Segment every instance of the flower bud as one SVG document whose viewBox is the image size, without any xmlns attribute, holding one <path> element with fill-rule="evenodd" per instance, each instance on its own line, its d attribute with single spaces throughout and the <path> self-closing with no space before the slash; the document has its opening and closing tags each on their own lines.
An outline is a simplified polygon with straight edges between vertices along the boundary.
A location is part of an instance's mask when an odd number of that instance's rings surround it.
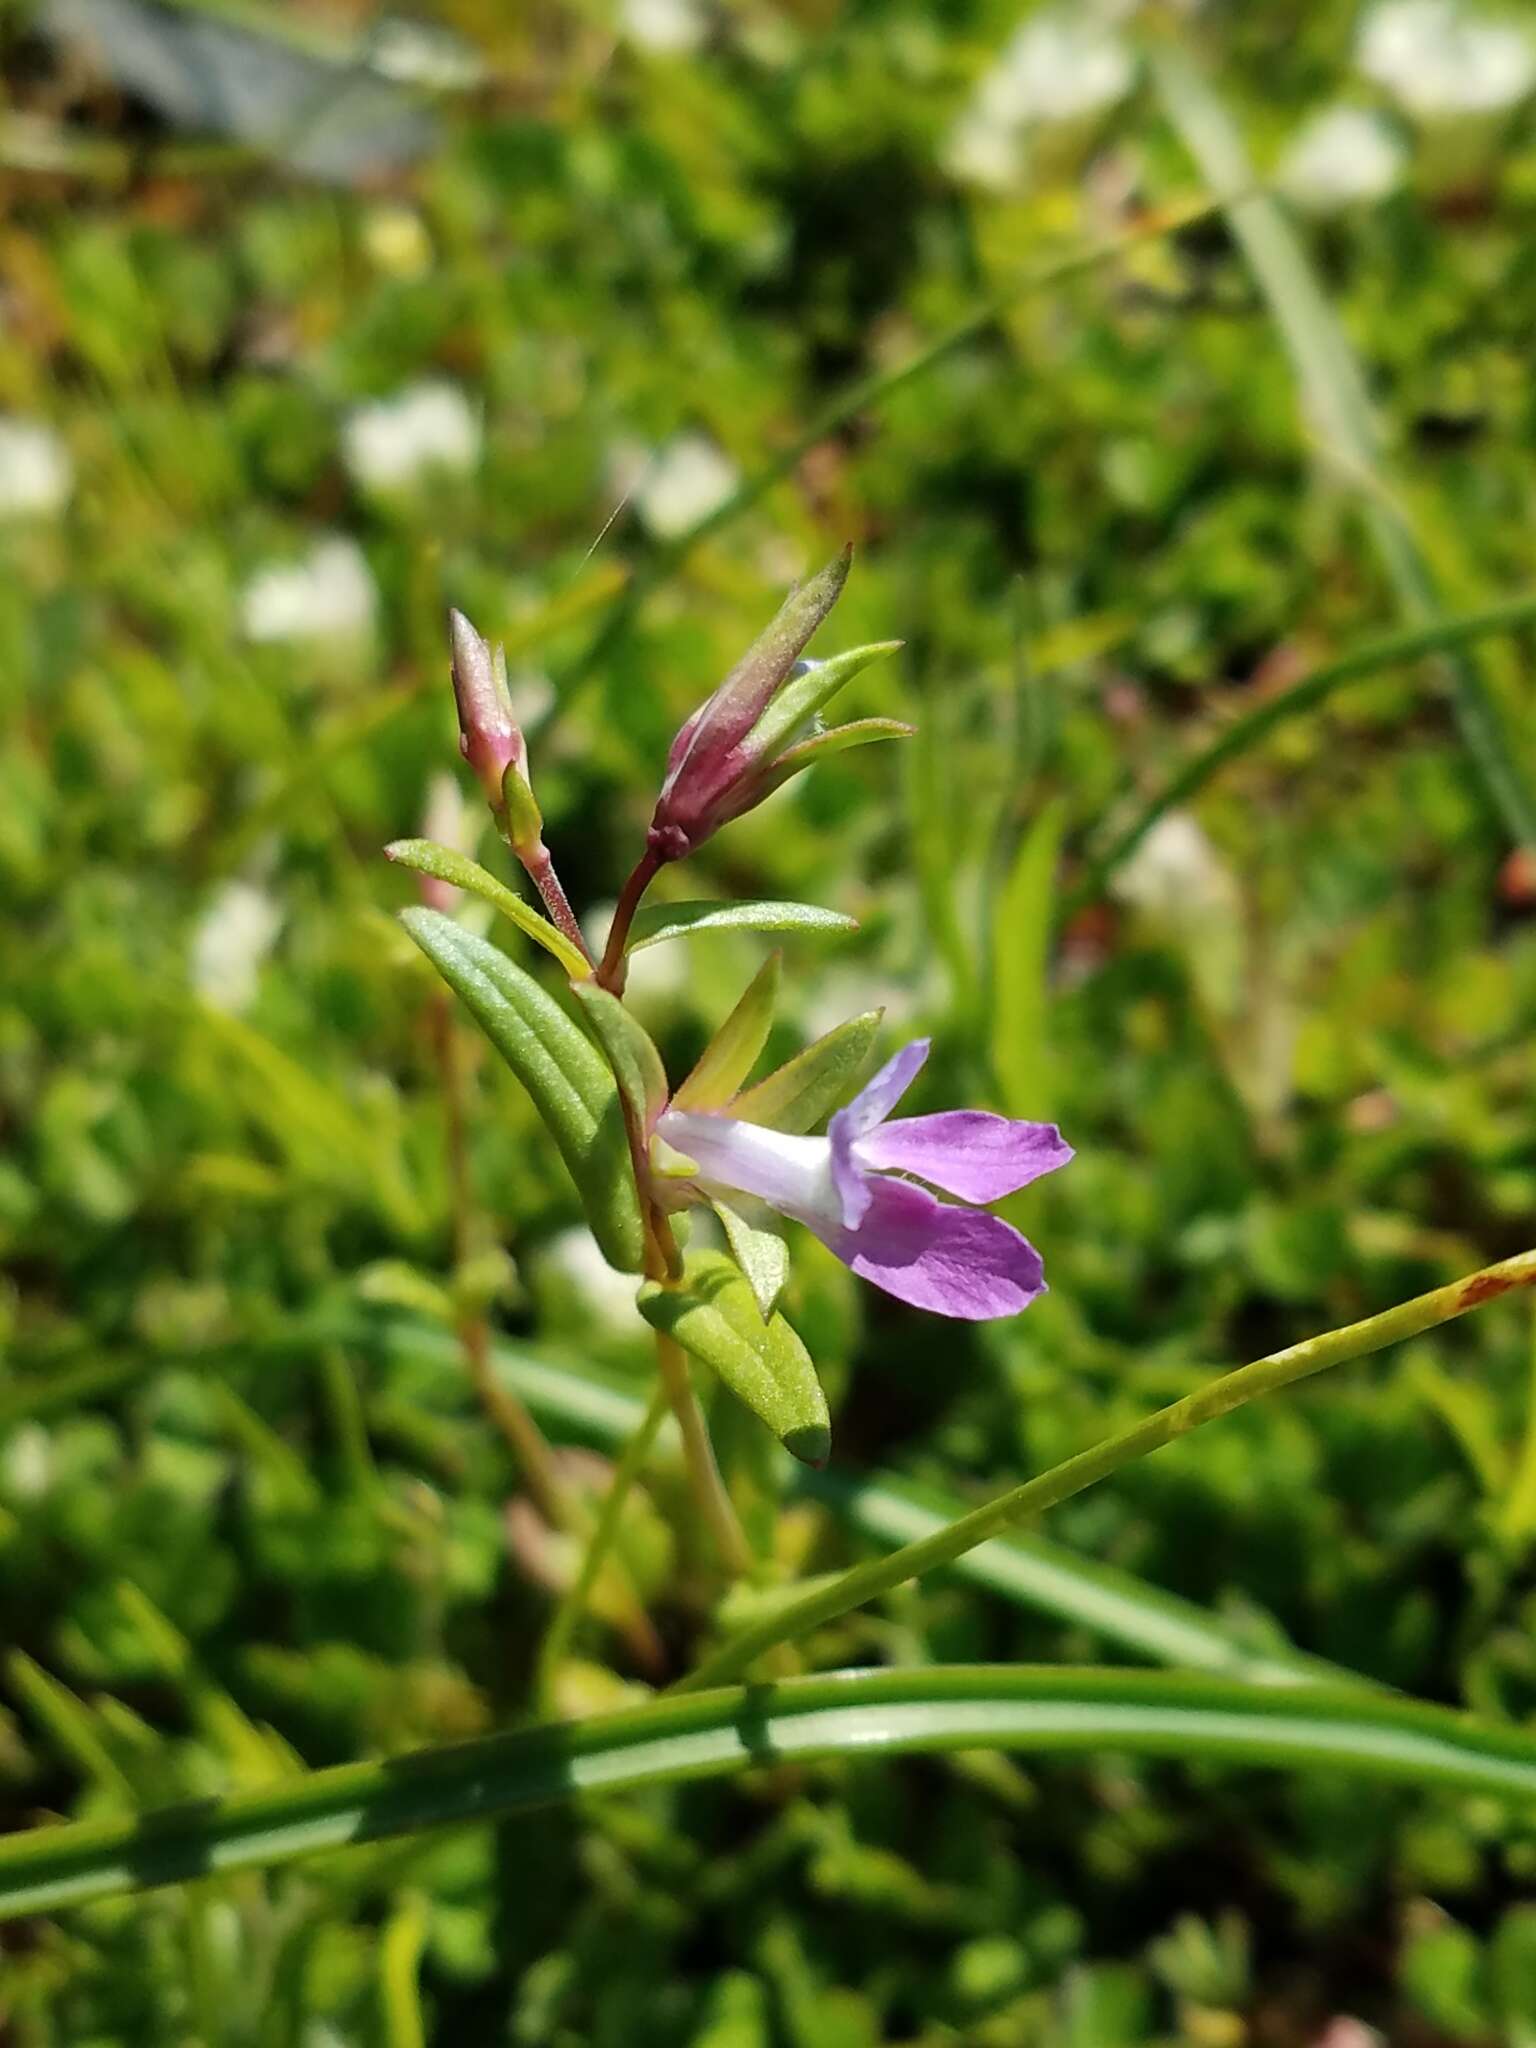
<svg viewBox="0 0 1536 2048">
<path fill-rule="evenodd" d="M 820 739 L 820 709 L 863 665 L 900 643 L 878 643 L 820 662 L 800 661 L 801 651 L 835 604 L 846 579 L 852 552 L 846 547 L 840 556 L 786 599 L 773 621 L 702 707 L 685 722 L 669 750 L 666 774 L 648 833 L 649 848 L 660 861 L 676 860 L 693 851 L 720 826 L 755 806 L 809 759 L 800 746 L 810 734 Z M 858 728 L 857 739 L 895 736 L 909 730 L 884 720 L 878 730 Z"/>
<path fill-rule="evenodd" d="M 473 770 L 499 823 L 506 808 L 502 785 L 510 767 L 526 780 L 526 745 L 515 721 L 504 671 L 488 645 L 460 611 L 452 610 L 450 616 L 453 685 L 458 709 L 461 753 Z"/>
</svg>

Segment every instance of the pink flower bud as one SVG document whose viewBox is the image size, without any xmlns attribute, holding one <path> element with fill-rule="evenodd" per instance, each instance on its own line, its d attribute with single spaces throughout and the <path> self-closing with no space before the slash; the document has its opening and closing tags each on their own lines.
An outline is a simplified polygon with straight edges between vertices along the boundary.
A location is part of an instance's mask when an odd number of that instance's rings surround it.
<svg viewBox="0 0 1536 2048">
<path fill-rule="evenodd" d="M 759 784 L 781 746 L 766 747 L 757 729 L 794 668 L 804 646 L 835 604 L 848 574 L 852 549 L 847 548 L 813 579 L 791 593 L 769 626 L 703 705 L 683 725 L 670 748 L 666 774 L 648 834 L 650 848 L 662 861 L 682 858 L 721 825 L 762 799 L 769 789 Z"/>
<path fill-rule="evenodd" d="M 453 681 L 460 727 L 460 749 L 480 783 L 493 812 L 500 816 L 504 808 L 503 779 L 510 765 L 526 778 L 526 745 L 514 719 L 503 672 L 486 641 L 457 609 L 449 614 Z"/>
</svg>

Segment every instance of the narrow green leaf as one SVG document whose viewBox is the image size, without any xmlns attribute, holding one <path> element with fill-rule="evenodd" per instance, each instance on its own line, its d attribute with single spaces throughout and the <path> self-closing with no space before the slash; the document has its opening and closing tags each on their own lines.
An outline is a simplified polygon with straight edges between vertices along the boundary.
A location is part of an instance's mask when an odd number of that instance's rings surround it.
<svg viewBox="0 0 1536 2048">
<path fill-rule="evenodd" d="M 591 980 L 573 983 L 573 991 L 590 1020 L 619 1085 L 641 1131 L 647 1134 L 667 1102 L 667 1080 L 660 1054 L 649 1035 L 617 997 Z"/>
<path fill-rule="evenodd" d="M 1433 621 L 1441 611 L 1439 579 L 1399 486 L 1383 461 L 1381 432 L 1360 367 L 1295 229 L 1276 199 L 1256 188 L 1253 169 L 1238 126 L 1198 66 L 1160 37 L 1149 49 L 1154 78 L 1172 124 L 1211 187 L 1223 195 L 1225 215 L 1266 300 L 1297 377 L 1317 435 L 1358 497 L 1364 521 L 1405 618 L 1411 623 Z M 1478 660 L 1464 647 L 1448 654 L 1441 665 L 1462 743 L 1496 810 L 1514 839 L 1536 847 L 1536 792 L 1531 783 L 1529 751 L 1507 727 L 1497 698 Z"/>
<path fill-rule="evenodd" d="M 830 1447 L 830 1425 L 825 1396 L 803 1343 L 780 1313 L 764 1321 L 750 1288 L 730 1258 L 706 1251 L 687 1258 L 683 1285 L 674 1288 L 650 1281 L 641 1286 L 637 1302 L 646 1321 L 712 1369 L 771 1430 L 794 1456 L 813 1466 L 825 1463 Z"/>
<path fill-rule="evenodd" d="M 857 920 L 816 905 L 781 901 L 735 902 L 699 901 L 653 905 L 640 910 L 634 920 L 627 949 L 630 952 L 701 931 L 750 930 L 843 934 L 858 930 Z"/>
<path fill-rule="evenodd" d="M 682 1110 L 705 1111 L 722 1108 L 741 1087 L 762 1052 L 771 1027 L 780 982 L 782 955 L 777 949 L 770 954 L 673 1097 L 674 1106 Z"/>
<path fill-rule="evenodd" d="M 1199 1675 L 1013 1665 L 845 1672 L 656 1701 L 616 1714 L 504 1733 L 408 1755 L 314 1771 L 293 1785 L 228 1798 L 191 1801 L 148 1815 L 38 1827 L 0 1839 L 0 1917 L 7 1918 L 245 1868 L 276 1866 L 303 1855 L 444 1825 L 502 1817 L 608 1792 L 723 1775 L 767 1764 L 992 1748 L 1042 1756 L 1120 1753 L 1234 1765 L 1351 1772 L 1374 1780 L 1528 1802 L 1536 1800 L 1536 1737 L 1519 1727 L 1483 1723 L 1453 1710 L 1321 1687 L 1268 1692 Z"/>
<path fill-rule="evenodd" d="M 453 849 L 425 839 L 402 839 L 385 846 L 385 856 L 392 862 L 475 894 L 509 918 L 522 932 L 553 955 L 575 982 L 591 976 L 591 966 L 565 936 L 535 911 L 509 887 L 476 862 Z"/>
<path fill-rule="evenodd" d="M 1013 1117 L 1041 1116 L 1047 1099 L 1047 972 L 1056 871 L 1065 817 L 1065 804 L 1057 798 L 1041 809 L 1024 835 L 999 901 L 992 937 L 993 958 L 992 1063 L 1003 1108 Z"/>
<path fill-rule="evenodd" d="M 527 1090 L 555 1139 L 582 1200 L 588 1222 L 607 1260 L 621 1271 L 640 1271 L 644 1261 L 644 1229 L 617 1083 L 600 1053 L 578 1026 L 534 980 L 488 942 L 469 933 L 443 914 L 420 907 L 401 912 L 401 922 L 468 1008 Z"/>
<path fill-rule="evenodd" d="M 900 649 L 901 641 L 868 644 L 808 665 L 804 674 L 787 681 L 751 730 L 745 743 L 759 758 L 768 759 L 793 742 L 826 705 L 859 673 L 879 657 Z"/>
<path fill-rule="evenodd" d="M 1192 799 L 1224 766 L 1251 750 L 1280 726 L 1318 707 L 1343 686 L 1423 655 L 1440 653 L 1536 624 L 1536 595 L 1527 594 L 1490 607 L 1373 639 L 1316 668 L 1287 688 L 1253 706 L 1189 756 L 1138 808 L 1130 821 L 1092 861 L 1063 904 L 1063 916 L 1095 900 L 1163 816 Z"/>
<path fill-rule="evenodd" d="M 911 724 L 891 718 L 871 717 L 811 734 L 779 755 L 773 777 L 775 788 L 796 773 L 825 756 L 883 740 L 914 737 L 917 729 Z"/>
<path fill-rule="evenodd" d="M 747 1281 L 764 1323 L 770 1318 L 779 1295 L 787 1281 L 789 1269 L 788 1246 L 773 1230 L 756 1226 L 735 1209 L 719 1199 L 712 1199 L 711 1204 L 725 1232 L 732 1256 Z"/>
<path fill-rule="evenodd" d="M 828 565 L 790 592 L 770 623 L 718 687 L 704 707 L 694 741 L 727 735 L 732 745 L 750 728 L 754 709 L 780 682 L 841 595 L 853 557 L 850 544 Z"/>
<path fill-rule="evenodd" d="M 869 1075 L 883 1013 L 879 1010 L 861 1014 L 838 1025 L 765 1078 L 736 1097 L 730 1105 L 731 1115 L 741 1120 L 794 1133 L 807 1133 L 851 1096 Z"/>
</svg>

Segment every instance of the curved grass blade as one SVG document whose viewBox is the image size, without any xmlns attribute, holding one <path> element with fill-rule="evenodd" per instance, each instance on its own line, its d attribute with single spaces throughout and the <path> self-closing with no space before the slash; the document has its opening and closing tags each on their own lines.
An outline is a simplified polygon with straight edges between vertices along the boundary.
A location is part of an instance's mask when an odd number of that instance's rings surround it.
<svg viewBox="0 0 1536 2048">
<path fill-rule="evenodd" d="M 1383 463 L 1380 431 L 1359 364 L 1291 223 L 1273 196 L 1254 189 L 1254 176 L 1243 141 L 1224 104 L 1194 63 L 1172 45 L 1150 38 L 1149 62 L 1169 119 L 1210 186 L 1226 196 L 1227 221 L 1268 303 L 1319 436 L 1357 490 L 1369 533 L 1404 614 L 1411 620 L 1432 621 L 1440 609 L 1440 591 L 1428 553 Z M 1442 663 L 1461 740 L 1496 812 L 1517 841 L 1536 846 L 1536 794 L 1527 778 L 1528 755 L 1507 730 L 1487 677 L 1463 647 Z"/>
<path fill-rule="evenodd" d="M 387 860 L 457 887 L 484 899 L 514 923 L 524 934 L 555 957 L 572 981 L 583 981 L 592 974 L 591 965 L 552 923 L 537 913 L 510 888 L 481 865 L 453 849 L 428 839 L 408 838 L 392 842 L 383 849 Z"/>
<path fill-rule="evenodd" d="M 1215 739 L 1193 754 L 1154 795 L 1145 800 L 1129 823 L 1090 864 L 1087 873 L 1066 898 L 1062 913 L 1068 916 L 1096 898 L 1167 811 L 1188 802 L 1222 768 L 1251 749 L 1282 724 L 1317 707 L 1342 686 L 1391 666 L 1536 624 L 1536 593 L 1483 609 L 1376 639 L 1318 668 L 1244 714 Z"/>
<path fill-rule="evenodd" d="M 964 1666 L 891 1672 L 853 1672 L 657 1701 L 639 1709 L 567 1725 L 548 1725 L 391 1759 L 330 1768 L 262 1793 L 189 1802 L 140 1817 L 46 1826 L 0 1840 L 0 1918 L 244 1868 L 270 1867 L 313 1852 L 454 1823 L 503 1817 L 600 1793 L 717 1776 L 762 1765 L 989 1747 L 1041 1755 L 1115 1752 L 1199 1762 L 1347 1772 L 1400 1784 L 1536 1802 L 1536 1735 L 1513 1727 L 1484 1725 L 1446 1709 L 1321 1688 L 1270 1693 L 1188 1674 Z"/>
<path fill-rule="evenodd" d="M 742 902 L 700 901 L 653 905 L 640 910 L 633 921 L 627 951 L 632 952 L 670 940 L 704 931 L 744 930 L 778 932 L 784 931 L 842 935 L 858 930 L 858 920 L 816 905 L 779 901 Z"/>
</svg>

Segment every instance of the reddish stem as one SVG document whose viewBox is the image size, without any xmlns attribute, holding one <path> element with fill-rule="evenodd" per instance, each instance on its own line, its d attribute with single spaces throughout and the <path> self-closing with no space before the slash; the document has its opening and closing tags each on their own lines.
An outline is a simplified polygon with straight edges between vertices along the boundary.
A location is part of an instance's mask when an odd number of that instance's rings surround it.
<svg viewBox="0 0 1536 2048">
<path fill-rule="evenodd" d="M 541 841 L 535 847 L 526 851 L 514 846 L 513 850 L 535 886 L 552 922 L 590 963 L 592 957 L 581 928 L 556 873 L 548 850 Z"/>
<path fill-rule="evenodd" d="M 616 994 L 622 994 L 626 976 L 625 949 L 633 919 L 647 887 L 663 863 L 656 851 L 648 846 L 626 881 L 615 911 L 603 958 L 595 976 L 599 984 Z"/>
</svg>

